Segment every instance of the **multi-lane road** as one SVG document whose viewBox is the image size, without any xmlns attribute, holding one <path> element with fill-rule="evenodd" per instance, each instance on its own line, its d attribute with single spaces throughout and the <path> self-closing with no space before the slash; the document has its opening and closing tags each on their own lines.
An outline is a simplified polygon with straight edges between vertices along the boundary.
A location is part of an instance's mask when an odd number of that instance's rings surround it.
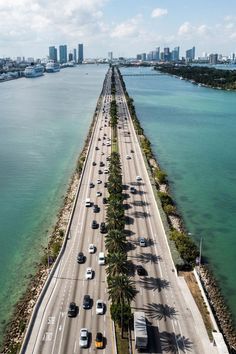
<svg viewBox="0 0 236 354">
<path fill-rule="evenodd" d="M 105 235 L 101 233 L 99 228 L 93 230 L 91 225 L 94 219 L 100 224 L 105 221 L 105 206 L 103 202 L 103 197 L 107 197 L 108 193 L 105 184 L 109 176 L 105 171 L 109 164 L 107 158 L 111 152 L 110 140 L 111 136 L 111 130 L 108 123 L 111 97 L 111 71 L 109 70 L 106 77 L 102 95 L 102 103 L 99 108 L 86 161 L 68 238 L 65 249 L 41 303 L 30 331 L 27 335 L 27 344 L 21 354 L 74 354 L 97 351 L 94 345 L 96 333 L 101 332 L 106 340 L 102 353 L 112 354 L 114 350 L 114 334 L 110 316 L 106 280 L 105 267 L 98 264 L 98 255 L 101 251 L 105 252 L 104 239 Z M 118 132 L 119 150 L 121 157 L 122 171 L 126 197 L 125 201 L 127 221 L 126 227 L 127 237 L 130 247 L 128 258 L 134 262 L 134 270 L 133 274 L 137 291 L 136 299 L 132 304 L 133 311 L 142 309 L 145 313 L 148 321 L 149 343 L 148 353 L 208 353 L 213 351 L 199 317 L 194 316 L 192 311 L 182 292 L 179 280 L 175 273 L 164 231 L 140 148 L 128 110 L 127 105 L 121 84 L 116 72 L 116 95 L 119 117 Z M 89 332 L 89 346 L 85 349 L 80 347 L 80 328 L 87 328 Z M 73 301 L 78 307 L 77 317 L 71 318 L 67 315 L 69 304 Z M 105 302 L 105 311 L 103 315 L 96 315 L 96 302 L 99 298 Z M 86 208 L 85 203 L 87 198 L 99 206 L 100 211 L 95 213 L 92 206 Z M 84 295 L 91 295 L 90 309 L 83 309 L 83 301 Z M 93 278 L 89 280 L 84 279 L 87 267 L 92 267 L 93 273 Z M 142 265 L 146 272 L 146 276 L 138 276 L 136 270 L 138 264 Z M 79 265 L 77 261 L 78 252 L 83 252 L 85 256 L 85 262 Z M 139 237 L 144 237 L 147 242 L 146 247 L 139 247 Z M 97 251 L 91 255 L 88 250 L 90 244 L 94 244 Z M 130 193 L 131 185 L 137 190 L 135 194 Z M 141 177 L 140 181 L 135 180 L 137 176 Z M 97 192 L 101 192 L 101 196 L 97 196 Z M 90 183 L 95 184 L 91 189 Z M 104 165 L 100 166 L 101 161 Z"/>
</svg>

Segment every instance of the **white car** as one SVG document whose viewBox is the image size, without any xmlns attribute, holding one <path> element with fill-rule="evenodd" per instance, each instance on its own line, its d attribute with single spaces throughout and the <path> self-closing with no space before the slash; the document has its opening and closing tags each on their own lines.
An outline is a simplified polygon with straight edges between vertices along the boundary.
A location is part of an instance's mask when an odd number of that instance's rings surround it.
<svg viewBox="0 0 236 354">
<path fill-rule="evenodd" d="M 104 307 L 105 309 L 104 303 L 100 298 L 98 301 L 97 299 L 96 306 L 96 314 L 99 315 L 99 314 L 103 315 L 104 313 Z"/>
<path fill-rule="evenodd" d="M 99 191 L 97 191 L 96 194 L 97 197 L 101 196 L 103 194 Z"/>
<path fill-rule="evenodd" d="M 101 184 L 103 182 L 99 179 L 97 179 L 97 184 Z"/>
<path fill-rule="evenodd" d="M 143 179 L 139 176 L 136 176 L 136 181 L 141 181 Z"/>
<path fill-rule="evenodd" d="M 108 174 L 109 172 L 109 171 L 106 167 L 104 170 L 104 174 Z"/>
<path fill-rule="evenodd" d="M 94 244 L 90 244 L 88 250 L 89 253 L 92 254 L 90 253 L 95 253 L 95 245 Z"/>
<path fill-rule="evenodd" d="M 144 237 L 140 237 L 139 242 L 140 247 L 145 247 L 146 245 L 146 241 Z"/>
<path fill-rule="evenodd" d="M 93 278 L 93 271 L 91 267 L 88 267 L 86 270 L 85 275 L 85 279 L 88 280 Z"/>
<path fill-rule="evenodd" d="M 130 155 L 126 155 L 126 158 L 127 160 L 132 158 L 131 157 Z"/>
<path fill-rule="evenodd" d="M 79 341 L 80 347 L 84 348 L 88 347 L 89 336 L 88 331 L 86 328 L 82 328 L 80 331 L 80 337 Z"/>
</svg>

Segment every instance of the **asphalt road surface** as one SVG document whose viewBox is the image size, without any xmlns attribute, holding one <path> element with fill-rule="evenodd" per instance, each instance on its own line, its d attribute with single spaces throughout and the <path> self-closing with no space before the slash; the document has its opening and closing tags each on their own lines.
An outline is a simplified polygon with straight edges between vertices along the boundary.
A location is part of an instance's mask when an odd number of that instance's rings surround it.
<svg viewBox="0 0 236 354">
<path fill-rule="evenodd" d="M 109 165 L 107 158 L 111 152 L 110 140 L 111 136 L 111 130 L 108 123 L 111 97 L 111 74 L 109 70 L 104 84 L 102 103 L 97 118 L 78 197 L 77 203 L 70 230 L 70 235 L 63 255 L 41 304 L 31 332 L 25 354 L 74 354 L 97 351 L 94 345 L 94 340 L 97 332 L 102 332 L 105 339 L 104 349 L 98 352 L 110 354 L 114 353 L 114 335 L 110 316 L 106 281 L 105 266 L 98 265 L 98 255 L 101 251 L 105 252 L 104 239 L 105 235 L 100 233 L 99 228 L 91 229 L 92 220 L 96 220 L 99 224 L 105 220 L 105 206 L 102 202 L 102 198 L 109 196 L 104 184 L 108 178 L 108 174 L 103 172 Z M 134 263 L 133 275 L 138 293 L 135 300 L 132 304 L 132 311 L 141 310 L 145 312 L 148 324 L 149 346 L 145 353 L 213 353 L 213 349 L 210 345 L 200 319 L 195 317 L 186 300 L 189 294 L 184 294 L 180 286 L 179 279 L 175 272 L 163 227 L 141 151 L 129 114 L 122 87 L 116 74 L 117 101 L 119 114 L 118 135 L 123 177 L 124 191 L 126 195 L 125 204 L 127 220 L 125 229 L 129 246 L 128 258 Z M 80 328 L 87 328 L 90 334 L 88 349 L 80 348 Z M 96 315 L 95 307 L 97 299 L 102 299 L 106 306 L 104 315 Z M 67 314 L 69 305 L 73 300 L 78 307 L 78 312 L 75 318 L 69 318 Z M 91 309 L 82 309 L 83 298 L 86 294 L 91 295 Z M 92 207 L 86 207 L 85 202 L 88 197 L 93 204 L 97 204 L 101 210 L 95 214 Z M 93 268 L 93 278 L 89 280 L 84 279 L 87 266 Z M 83 252 L 86 258 L 84 264 L 78 264 L 77 259 L 78 252 Z M 136 265 L 142 265 L 146 272 L 144 276 L 137 275 Z M 90 243 L 95 245 L 96 251 L 93 255 L 87 251 Z M 146 241 L 146 247 L 140 247 L 139 242 L 139 237 L 144 237 Z M 135 194 L 130 193 L 130 186 L 135 187 Z M 97 196 L 96 192 L 101 192 L 101 196 Z M 91 181 L 95 186 L 90 188 Z M 104 166 L 100 166 L 100 162 L 104 162 Z M 140 175 L 140 180 L 135 179 Z M 97 183 L 98 178 L 101 183 Z"/>
</svg>

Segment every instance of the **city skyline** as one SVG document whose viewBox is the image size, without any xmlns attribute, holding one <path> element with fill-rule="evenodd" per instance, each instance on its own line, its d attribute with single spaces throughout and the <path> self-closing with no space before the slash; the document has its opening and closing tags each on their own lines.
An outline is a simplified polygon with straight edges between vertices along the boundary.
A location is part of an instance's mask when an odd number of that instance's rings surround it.
<svg viewBox="0 0 236 354">
<path fill-rule="evenodd" d="M 107 57 L 107 52 L 112 51 L 114 56 L 135 57 L 136 53 L 148 52 L 150 48 L 161 47 L 180 47 L 180 56 L 184 55 L 186 50 L 195 45 L 197 51 L 195 56 L 201 56 L 203 52 L 214 53 L 220 53 L 227 56 L 236 51 L 236 16 L 231 15 L 236 9 L 236 4 L 231 0 L 224 4 L 218 0 L 214 2 L 214 9 L 211 0 L 200 0 L 196 3 L 190 3 L 186 0 L 176 3 L 170 0 L 150 1 L 140 0 L 136 1 L 132 0 L 128 2 L 111 0 L 82 0 L 77 3 L 70 1 L 66 2 L 58 0 L 56 5 L 50 0 L 46 2 L 42 0 L 22 0 L 18 2 L 14 0 L 10 0 L 6 3 L 0 0 L 1 29 L 0 50 L 0 57 L 9 56 L 14 57 L 19 56 L 46 57 L 48 53 L 47 48 L 52 45 L 58 47 L 62 43 L 67 43 L 69 51 L 74 49 L 74 43 L 86 43 L 86 57 Z"/>
</svg>

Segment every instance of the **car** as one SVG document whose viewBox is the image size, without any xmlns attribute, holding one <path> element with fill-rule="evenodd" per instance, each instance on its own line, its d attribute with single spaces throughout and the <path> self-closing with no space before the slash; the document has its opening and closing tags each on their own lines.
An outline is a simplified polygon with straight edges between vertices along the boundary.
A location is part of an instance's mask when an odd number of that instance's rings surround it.
<svg viewBox="0 0 236 354">
<path fill-rule="evenodd" d="M 77 307 L 75 303 L 76 302 L 72 302 L 69 304 L 68 313 L 68 317 L 76 317 L 77 313 Z"/>
<path fill-rule="evenodd" d="M 126 159 L 128 160 L 132 158 L 131 157 L 130 155 L 126 155 Z"/>
<path fill-rule="evenodd" d="M 101 184 L 103 182 L 99 179 L 97 179 L 97 184 Z"/>
<path fill-rule="evenodd" d="M 99 191 L 97 191 L 96 194 L 97 197 L 101 196 L 103 194 Z"/>
<path fill-rule="evenodd" d="M 99 169 L 98 172 L 98 174 L 102 174 L 103 173 L 102 170 Z"/>
<path fill-rule="evenodd" d="M 77 262 L 80 263 L 84 263 L 84 256 L 83 252 L 79 252 L 77 256 Z"/>
<path fill-rule="evenodd" d="M 129 151 L 132 153 L 134 153 L 134 150 L 132 149 Z"/>
<path fill-rule="evenodd" d="M 107 141 L 106 144 L 106 146 L 110 146 L 111 145 L 109 141 Z"/>
<path fill-rule="evenodd" d="M 107 138 L 104 136 L 103 139 L 104 140 Z"/>
<path fill-rule="evenodd" d="M 94 166 L 96 166 L 96 162 L 94 160 L 92 164 Z"/>
<path fill-rule="evenodd" d="M 146 275 L 146 272 L 142 265 L 138 265 L 136 266 L 137 274 L 141 276 L 143 275 Z"/>
<path fill-rule="evenodd" d="M 109 156 L 105 159 L 108 161 L 110 161 L 110 156 Z"/>
<path fill-rule="evenodd" d="M 92 188 L 94 187 L 94 183 L 92 182 L 90 182 L 89 187 Z"/>
<path fill-rule="evenodd" d="M 103 197 L 103 204 L 107 204 L 107 198 L 105 197 Z"/>
<path fill-rule="evenodd" d="M 99 150 L 99 149 L 96 145 L 95 150 Z"/>
<path fill-rule="evenodd" d="M 106 132 L 105 134 L 104 132 L 104 136 L 107 136 Z"/>
<path fill-rule="evenodd" d="M 100 227 L 100 232 L 102 233 L 106 233 L 107 232 L 107 228 L 105 222 L 101 222 Z"/>
<path fill-rule="evenodd" d="M 141 181 L 143 179 L 139 176 L 136 176 L 136 181 Z"/>
<path fill-rule="evenodd" d="M 98 299 L 96 303 L 96 313 L 97 315 L 101 314 L 102 315 L 104 314 L 105 306 L 104 302 L 100 299 Z"/>
<path fill-rule="evenodd" d="M 109 172 L 109 171 L 106 167 L 104 170 L 104 174 L 108 174 Z"/>
<path fill-rule="evenodd" d="M 99 206 L 96 204 L 94 204 L 93 207 L 93 211 L 94 213 L 98 213 L 100 210 Z"/>
<path fill-rule="evenodd" d="M 101 166 L 99 167 L 103 167 L 104 166 L 104 162 L 101 161 L 99 165 Z"/>
<path fill-rule="evenodd" d="M 82 328 L 80 331 L 80 336 L 79 343 L 80 347 L 85 348 L 89 347 L 88 346 L 89 338 L 89 334 L 87 329 L 86 328 Z"/>
<path fill-rule="evenodd" d="M 91 226 L 92 229 L 97 229 L 99 225 L 96 220 L 93 220 Z"/>
<path fill-rule="evenodd" d="M 84 295 L 83 302 L 83 309 L 90 309 L 91 304 L 91 300 L 90 295 Z"/>
<path fill-rule="evenodd" d="M 136 193 L 136 189 L 135 188 L 131 186 L 130 189 L 130 193 L 135 194 Z"/>
<path fill-rule="evenodd" d="M 104 124 L 104 127 L 107 127 L 107 124 Z"/>
<path fill-rule="evenodd" d="M 95 340 L 95 347 L 97 348 L 101 348 L 99 349 L 103 348 L 103 336 L 101 332 L 97 332 Z"/>
<path fill-rule="evenodd" d="M 101 141 L 101 138 L 98 138 L 98 141 Z"/>
<path fill-rule="evenodd" d="M 104 187 L 107 188 L 108 186 L 108 182 L 104 182 Z"/>
<path fill-rule="evenodd" d="M 95 252 L 96 249 L 94 244 L 89 244 L 88 251 L 90 254 L 96 253 Z"/>
<path fill-rule="evenodd" d="M 92 279 L 93 277 L 93 271 L 91 267 L 88 267 L 86 270 L 85 275 L 85 279 L 88 280 Z"/>
<path fill-rule="evenodd" d="M 139 242 L 140 247 L 145 247 L 146 245 L 146 241 L 144 237 L 140 237 Z"/>
</svg>

